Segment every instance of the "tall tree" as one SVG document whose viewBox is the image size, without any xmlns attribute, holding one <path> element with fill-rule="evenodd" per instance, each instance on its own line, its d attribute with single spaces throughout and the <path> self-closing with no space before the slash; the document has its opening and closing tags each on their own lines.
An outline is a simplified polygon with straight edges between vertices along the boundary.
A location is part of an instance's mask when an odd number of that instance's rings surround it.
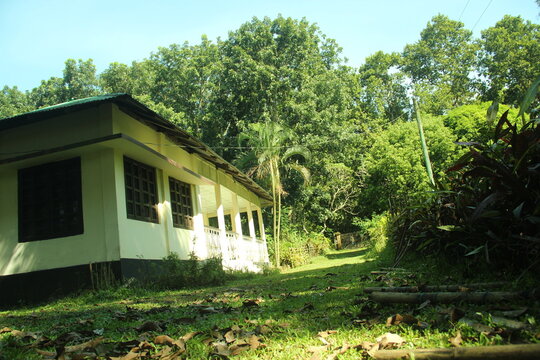
<svg viewBox="0 0 540 360">
<path fill-rule="evenodd" d="M 481 73 L 487 80 L 484 96 L 486 100 L 498 100 L 506 104 L 519 105 L 519 101 L 523 98 L 528 88 L 540 72 L 540 29 L 540 25 L 526 21 L 519 17 L 507 15 L 494 26 L 482 31 L 481 48 L 480 55 Z"/>
<path fill-rule="evenodd" d="M 401 56 L 396 53 L 389 54 L 379 51 L 374 54 L 366 58 L 365 63 L 359 68 L 358 77 L 361 88 L 361 101 L 360 105 L 369 120 L 378 120 L 390 123 L 400 119 L 407 119 L 410 111 L 410 105 L 407 96 L 407 88 L 405 82 L 405 75 L 398 70 L 397 67 L 401 60 Z"/>
<path fill-rule="evenodd" d="M 43 80 L 39 86 L 30 92 L 30 98 L 36 108 L 52 105 L 68 101 L 97 95 L 100 91 L 96 74 L 96 69 L 91 58 L 85 61 L 80 59 L 76 61 L 73 59 L 66 60 L 62 78 L 52 77 L 48 80 Z"/>
<path fill-rule="evenodd" d="M 33 108 L 29 101 L 28 95 L 22 92 L 15 86 L 11 88 L 7 86 L 3 86 L 5 87 L 0 91 L 0 119 L 3 118 L 12 116 L 32 110 Z"/>
<path fill-rule="evenodd" d="M 116 62 L 111 63 L 108 68 L 103 71 L 99 77 L 99 83 L 104 92 L 111 93 L 127 93 L 136 96 L 149 96 L 151 92 L 152 87 L 155 83 L 155 77 L 149 60 L 144 60 L 139 62 L 134 61 L 130 66 Z"/>
<path fill-rule="evenodd" d="M 182 45 L 174 44 L 166 48 L 162 47 L 150 57 L 149 62 L 154 78 L 153 84 L 150 91 L 150 95 L 153 101 L 165 104 L 177 112 L 181 112 L 186 115 L 187 129 L 195 135 L 207 140 L 211 137 L 206 134 L 213 131 L 212 127 L 215 123 L 212 110 L 216 88 L 219 84 L 218 76 L 221 71 L 221 64 L 218 46 L 203 36 L 199 45 L 190 45 L 186 42 Z"/>
<path fill-rule="evenodd" d="M 411 78 L 416 87 L 416 94 L 422 97 L 421 105 L 424 111 L 434 114 L 442 114 L 445 110 L 468 103 L 473 96 L 474 84 L 469 75 L 475 70 L 477 45 L 472 41 L 472 32 L 464 28 L 464 24 L 450 19 L 443 15 L 438 15 L 432 18 L 420 35 L 420 40 L 414 44 L 406 45 L 403 51 L 403 61 L 402 68 Z"/>
<path fill-rule="evenodd" d="M 282 183 L 282 173 L 286 168 L 296 170 L 306 181 L 309 177 L 309 171 L 296 160 L 300 157 L 305 159 L 309 157 L 309 151 L 304 147 L 292 145 L 293 146 L 287 146 L 293 138 L 292 132 L 275 122 L 268 121 L 268 122 L 250 124 L 248 129 L 240 134 L 239 139 L 240 144 L 246 144 L 250 150 L 246 152 L 237 160 L 237 164 L 242 168 L 247 170 L 248 175 L 253 175 L 260 179 L 266 180 L 270 182 L 273 201 L 273 239 L 275 250 L 274 252 L 276 265 L 280 267 L 280 241 L 282 197 L 285 192 Z"/>
<path fill-rule="evenodd" d="M 260 19 L 255 18 L 230 34 L 220 45 L 223 67 L 216 106 L 216 110 L 223 122 L 214 128 L 220 131 L 215 137 L 220 139 L 221 143 L 226 145 L 231 141 L 226 138 L 235 138 L 249 123 L 265 121 L 271 121 L 285 124 L 291 128 L 304 121 L 299 100 L 305 88 L 316 78 L 336 67 L 339 63 L 338 55 L 340 50 L 331 39 L 327 39 L 316 26 L 303 19 L 299 21 L 279 16 L 273 20 L 268 18 Z"/>
</svg>

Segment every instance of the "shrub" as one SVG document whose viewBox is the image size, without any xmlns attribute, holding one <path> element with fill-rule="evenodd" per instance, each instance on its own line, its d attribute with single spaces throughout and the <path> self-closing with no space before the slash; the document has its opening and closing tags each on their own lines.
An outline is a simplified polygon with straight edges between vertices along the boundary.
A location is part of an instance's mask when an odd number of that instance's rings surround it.
<svg viewBox="0 0 540 360">
<path fill-rule="evenodd" d="M 521 126 L 517 125 L 518 121 L 508 120 L 508 110 L 499 120 L 494 130 L 491 140 L 486 143 L 473 142 L 465 144 L 470 150 L 448 170 L 454 177 L 446 188 L 440 186 L 437 196 L 415 208 L 403 209 L 400 213 L 396 240 L 406 248 L 411 248 L 424 254 L 444 256 L 449 259 L 465 261 L 471 266 L 478 267 L 488 263 L 499 269 L 531 269 L 540 263 L 540 127 L 537 119 L 527 122 L 525 118 Z"/>
<path fill-rule="evenodd" d="M 361 243 L 366 245 L 368 248 L 368 253 L 370 257 L 376 257 L 384 260 L 389 259 L 393 252 L 393 248 L 389 241 L 391 234 L 391 230 L 393 223 L 393 217 L 387 212 L 382 214 L 374 215 L 369 219 L 360 219 L 355 221 L 355 225 L 359 227 L 360 236 L 362 237 Z"/>
<path fill-rule="evenodd" d="M 163 259 L 163 270 L 157 278 L 151 281 L 157 288 L 168 289 L 176 289 L 193 286 L 214 285 L 219 285 L 225 282 L 227 275 L 222 266 L 222 262 L 220 258 L 213 258 L 200 261 L 192 252 L 189 259 L 185 260 L 181 260 L 177 254 L 173 252 Z"/>
<path fill-rule="evenodd" d="M 331 245 L 331 241 L 322 234 L 313 232 L 308 232 L 297 230 L 291 227 L 287 227 L 282 231 L 281 250 L 281 265 L 288 267 L 296 267 L 308 263 L 311 257 L 323 254 L 330 250 Z"/>
</svg>

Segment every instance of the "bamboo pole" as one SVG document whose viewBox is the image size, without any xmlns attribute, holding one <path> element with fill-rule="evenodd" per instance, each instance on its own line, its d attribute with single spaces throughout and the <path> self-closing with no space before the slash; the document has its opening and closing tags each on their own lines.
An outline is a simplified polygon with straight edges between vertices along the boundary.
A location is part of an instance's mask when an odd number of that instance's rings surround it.
<svg viewBox="0 0 540 360">
<path fill-rule="evenodd" d="M 505 345 L 487 346 L 431 349 L 409 349 L 387 350 L 380 350 L 374 353 L 373 357 L 378 360 L 414 359 L 418 360 L 429 359 L 460 359 L 465 360 L 488 359 L 508 359 L 531 360 L 540 359 L 540 344 L 522 344 L 518 345 Z"/>
<path fill-rule="evenodd" d="M 394 270 L 380 270 L 378 271 L 371 271 L 370 274 L 373 275 L 386 275 L 392 273 L 396 274 L 397 275 L 406 275 L 411 273 L 410 271 L 404 270 L 398 270 L 400 271 Z"/>
<path fill-rule="evenodd" d="M 426 142 L 422 122 L 419 110 L 415 99 L 413 96 L 413 104 L 416 116 L 417 123 L 423 155 L 428 178 L 432 186 L 435 186 L 435 182 L 432 169 L 431 162 L 429 157 L 429 153 Z"/>
<path fill-rule="evenodd" d="M 370 300 L 381 303 L 410 303 L 408 304 L 422 303 L 428 300 L 434 303 L 453 303 L 463 301 L 470 303 L 476 303 L 480 304 L 512 300 L 524 297 L 527 294 L 515 292 L 504 292 L 501 291 L 497 292 L 445 292 L 423 293 L 410 293 L 388 292 L 374 292 L 369 295 Z"/>
<path fill-rule="evenodd" d="M 362 290 L 366 293 L 381 292 L 398 292 L 407 293 L 428 292 L 438 292 L 436 291 L 449 292 L 462 291 L 465 289 L 474 289 L 491 288 L 495 288 L 509 284 L 506 282 L 488 282 L 484 283 L 478 283 L 459 285 L 442 285 L 420 286 L 411 286 L 389 287 L 367 287 Z"/>
</svg>

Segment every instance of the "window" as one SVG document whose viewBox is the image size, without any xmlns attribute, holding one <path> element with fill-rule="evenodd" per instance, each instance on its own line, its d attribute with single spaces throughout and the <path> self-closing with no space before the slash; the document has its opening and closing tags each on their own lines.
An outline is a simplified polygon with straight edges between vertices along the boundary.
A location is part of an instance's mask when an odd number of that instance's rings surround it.
<svg viewBox="0 0 540 360">
<path fill-rule="evenodd" d="M 171 198 L 171 205 L 173 222 L 173 226 L 176 227 L 188 229 L 193 229 L 193 210 L 191 192 L 191 185 L 170 177 L 169 178 L 169 182 Z"/>
<path fill-rule="evenodd" d="M 156 223 L 158 223 L 157 208 L 157 202 L 156 173 L 154 168 L 124 156 L 125 187 L 126 192 L 127 218 Z"/>
<path fill-rule="evenodd" d="M 71 236 L 83 233 L 82 193 L 81 188 L 81 163 L 79 157 L 72 159 L 50 163 L 19 170 L 18 175 L 18 192 L 19 242 L 26 242 Z"/>
</svg>

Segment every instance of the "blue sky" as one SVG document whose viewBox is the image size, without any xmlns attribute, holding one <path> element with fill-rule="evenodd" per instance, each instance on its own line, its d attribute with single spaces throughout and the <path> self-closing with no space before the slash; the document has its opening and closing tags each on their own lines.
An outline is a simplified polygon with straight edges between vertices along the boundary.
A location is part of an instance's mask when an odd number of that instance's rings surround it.
<svg viewBox="0 0 540 360">
<path fill-rule="evenodd" d="M 69 58 L 93 59 L 99 73 L 114 61 L 126 63 L 148 57 L 157 47 L 188 41 L 193 44 L 198 43 L 203 33 L 214 41 L 217 37 L 226 38 L 228 33 L 254 17 L 276 17 L 279 13 L 286 17 L 303 18 L 318 24 L 322 32 L 337 40 L 352 67 L 363 63 L 365 57 L 377 51 L 401 51 L 405 45 L 418 40 L 420 32 L 434 15 L 441 13 L 455 20 L 461 20 L 478 38 L 482 29 L 492 26 L 506 14 L 517 15 L 536 23 L 540 22 L 540 9 L 534 0 L 335 0 L 201 0 L 197 1 L 171 0 L 0 0 L 0 86 L 17 86 L 22 90 L 29 90 L 52 76 L 61 76 L 65 60 Z"/>
</svg>

